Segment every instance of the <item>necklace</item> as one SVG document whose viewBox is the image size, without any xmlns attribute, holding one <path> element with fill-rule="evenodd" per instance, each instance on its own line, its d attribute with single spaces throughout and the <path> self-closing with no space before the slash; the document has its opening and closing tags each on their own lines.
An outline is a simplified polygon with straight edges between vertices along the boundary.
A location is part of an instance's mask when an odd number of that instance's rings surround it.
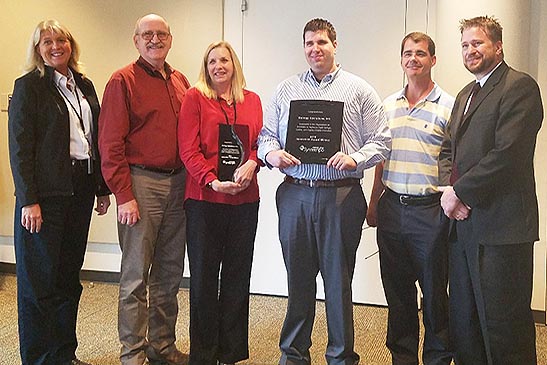
<svg viewBox="0 0 547 365">
<path fill-rule="evenodd" d="M 225 92 L 227 93 L 217 94 L 219 99 L 223 99 L 229 105 L 231 105 L 233 103 L 234 99 L 232 94 L 230 93 L 232 92 Z"/>
<path fill-rule="evenodd" d="M 237 105 L 233 104 L 234 116 L 234 120 L 233 124 L 231 124 L 229 123 L 229 119 L 227 114 L 223 107 L 221 102 L 220 99 L 217 99 L 219 103 L 220 108 L 225 117 L 225 121 L 227 125 L 232 126 L 236 124 L 237 118 L 237 111 L 236 106 Z M 226 99 L 226 101 L 228 105 L 232 105 L 230 101 L 229 103 Z"/>
</svg>

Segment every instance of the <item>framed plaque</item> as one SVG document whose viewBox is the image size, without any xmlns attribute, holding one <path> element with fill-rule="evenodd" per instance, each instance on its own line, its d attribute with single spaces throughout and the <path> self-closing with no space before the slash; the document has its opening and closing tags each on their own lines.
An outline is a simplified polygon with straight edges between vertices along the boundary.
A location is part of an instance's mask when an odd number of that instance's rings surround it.
<svg viewBox="0 0 547 365">
<path fill-rule="evenodd" d="M 336 152 L 340 151 L 344 103 L 336 101 L 316 100 L 292 100 L 290 104 L 289 119 L 286 140 L 285 150 L 297 158 L 303 163 L 318 164 L 325 164 Z"/>
</svg>

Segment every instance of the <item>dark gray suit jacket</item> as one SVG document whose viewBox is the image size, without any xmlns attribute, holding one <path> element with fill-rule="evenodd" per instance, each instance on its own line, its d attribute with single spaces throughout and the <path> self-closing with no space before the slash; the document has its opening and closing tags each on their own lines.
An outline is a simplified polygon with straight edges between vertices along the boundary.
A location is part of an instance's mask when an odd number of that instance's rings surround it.
<svg viewBox="0 0 547 365">
<path fill-rule="evenodd" d="M 543 109 L 538 84 L 528 75 L 510 68 L 504 61 L 500 66 L 494 71 L 477 95 L 472 105 L 463 118 L 463 112 L 475 81 L 467 85 L 457 96 L 450 120 L 450 132 L 452 160 L 458 171 L 459 179 L 452 185 L 458 197 L 472 209 L 470 217 L 455 224 L 458 238 L 473 239 L 477 244 L 496 245 L 538 241 L 538 207 L 536 193 L 533 161 L 537 135 L 543 119 Z"/>
</svg>

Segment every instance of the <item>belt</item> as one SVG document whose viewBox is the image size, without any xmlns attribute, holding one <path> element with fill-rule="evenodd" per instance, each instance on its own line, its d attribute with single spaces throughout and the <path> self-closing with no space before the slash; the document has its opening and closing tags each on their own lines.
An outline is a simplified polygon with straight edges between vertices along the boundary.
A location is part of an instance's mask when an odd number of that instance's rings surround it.
<svg viewBox="0 0 547 365">
<path fill-rule="evenodd" d="M 79 167 L 87 169 L 89 163 L 88 161 L 90 160 L 86 159 L 81 160 L 75 159 L 71 159 L 71 165 L 76 168 L 80 168 Z"/>
<path fill-rule="evenodd" d="M 177 168 L 169 169 L 150 166 L 143 165 L 139 164 L 132 164 L 129 166 L 138 168 L 143 170 L 162 174 L 167 175 L 175 175 L 183 171 L 184 170 L 184 166 L 179 167 Z"/>
<path fill-rule="evenodd" d="M 421 206 L 428 205 L 439 202 L 442 193 L 436 193 L 428 195 L 413 195 L 399 194 L 395 192 L 388 188 L 386 188 L 386 194 L 390 195 L 399 201 L 400 204 L 407 206 Z"/>
<path fill-rule="evenodd" d="M 93 174 L 94 167 L 93 164 L 93 160 L 89 159 L 85 159 L 81 160 L 77 159 L 71 159 L 71 165 L 73 170 L 83 170 L 89 175 Z"/>
<path fill-rule="evenodd" d="M 360 179 L 354 178 L 348 178 L 336 180 L 312 180 L 300 179 L 294 178 L 290 176 L 285 176 L 284 181 L 293 184 L 306 186 L 312 188 L 318 187 L 319 188 L 324 187 L 328 188 L 349 186 L 356 185 L 360 185 Z"/>
</svg>

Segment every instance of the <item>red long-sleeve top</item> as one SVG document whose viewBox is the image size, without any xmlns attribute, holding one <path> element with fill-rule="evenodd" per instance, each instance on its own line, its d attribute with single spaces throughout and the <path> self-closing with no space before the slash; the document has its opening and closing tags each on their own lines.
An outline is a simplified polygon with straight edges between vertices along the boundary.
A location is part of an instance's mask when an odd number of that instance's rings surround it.
<svg viewBox="0 0 547 365">
<path fill-rule="evenodd" d="M 165 69 L 168 77 L 165 78 L 141 57 L 135 62 L 115 72 L 111 77 L 105 88 L 99 120 L 99 149 L 101 154 L 103 175 L 108 186 L 115 195 L 118 205 L 134 199 L 132 189 L 129 165 L 135 164 L 168 169 L 181 167 L 182 163 L 179 157 L 176 137 L 178 116 L 183 98 L 190 85 L 186 77 L 166 64 Z"/>
<path fill-rule="evenodd" d="M 219 125 L 226 124 L 226 118 L 221 108 L 223 108 L 228 118 L 228 123 L 233 125 L 244 147 L 244 162 L 250 159 L 256 161 L 259 167 L 261 163 L 257 156 L 257 139 L 262 127 L 262 108 L 260 99 L 258 95 L 248 90 L 244 90 L 244 101 L 236 104 L 236 111 L 222 99 L 218 100 L 205 97 L 198 89 L 191 88 L 185 96 L 179 115 L 178 135 L 180 156 L 188 172 L 186 183 L 185 199 L 190 199 L 235 205 L 259 201 L 259 191 L 257 181 L 256 170 L 251 183 L 247 189 L 235 195 L 219 193 L 207 187 L 207 184 L 217 179 L 218 163 L 218 153 Z M 234 114 L 238 115 L 234 122 Z"/>
</svg>

